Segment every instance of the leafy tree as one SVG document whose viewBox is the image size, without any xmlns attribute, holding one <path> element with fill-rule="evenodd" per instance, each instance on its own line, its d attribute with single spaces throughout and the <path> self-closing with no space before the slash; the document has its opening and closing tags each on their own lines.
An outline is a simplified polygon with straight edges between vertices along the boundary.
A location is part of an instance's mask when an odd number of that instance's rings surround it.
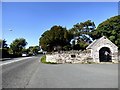
<svg viewBox="0 0 120 90">
<path fill-rule="evenodd" d="M 22 51 L 22 53 L 24 53 L 28 54 L 29 53 L 29 49 L 27 49 L 23 48 Z"/>
<path fill-rule="evenodd" d="M 40 47 L 38 46 L 34 46 L 33 49 L 33 53 L 38 54 L 38 52 L 40 49 Z"/>
<path fill-rule="evenodd" d="M 72 49 L 71 45 L 67 45 L 63 47 L 63 50 L 68 51 Z"/>
<path fill-rule="evenodd" d="M 74 27 L 69 30 L 65 30 L 67 29 L 60 26 L 54 26 L 49 30 L 48 30 L 42 34 L 42 35 L 39 40 L 39 44 L 40 44 L 43 50 L 45 50 L 52 51 L 53 49 L 59 47 L 57 46 L 64 48 L 62 49 L 67 50 L 69 43 L 71 40 L 72 39 L 76 38 L 74 37 L 82 36 L 83 38 L 80 37 L 79 43 L 75 44 L 75 40 L 73 40 L 72 48 L 75 49 L 83 49 L 81 50 L 85 49 L 88 44 L 87 41 L 89 41 L 88 38 L 84 38 L 83 35 L 88 35 L 94 39 L 92 40 L 97 39 L 103 36 L 103 35 L 107 37 L 120 48 L 120 15 L 117 16 L 112 17 L 109 19 L 105 20 L 105 21 L 98 25 L 97 30 L 95 24 L 95 23 L 90 20 L 84 21 L 86 22 L 81 22 L 74 25 L 72 26 Z"/>
<path fill-rule="evenodd" d="M 9 47 L 8 48 L 6 42 L 8 42 L 4 39 L 5 40 L 0 39 L 0 57 L 4 58 L 9 57 L 9 51 L 8 53 Z"/>
<path fill-rule="evenodd" d="M 19 56 L 22 54 L 22 49 L 25 48 L 25 47 L 27 44 L 26 40 L 23 38 L 21 38 L 17 39 L 19 38 L 15 39 L 10 45 L 11 50 L 12 49 L 14 55 Z"/>
<path fill-rule="evenodd" d="M 30 55 L 37 54 L 39 53 L 37 52 L 41 49 L 40 48 L 39 46 L 31 46 L 28 48 L 29 52 Z"/>
<path fill-rule="evenodd" d="M 82 50 L 86 49 L 86 48 L 89 44 L 85 41 L 83 41 L 83 40 L 79 38 L 78 40 L 77 38 L 77 43 L 76 45 L 74 40 L 73 43 L 73 49 L 76 50 Z"/>
<path fill-rule="evenodd" d="M 49 30 L 48 30 L 42 34 L 42 35 L 39 40 L 39 44 L 40 44 L 43 50 L 51 51 L 55 49 L 53 48 L 57 48 L 58 46 L 62 47 L 66 45 L 68 42 L 69 44 L 69 34 L 67 30 L 66 29 L 66 28 L 61 27 L 63 26 L 54 26 Z"/>
<path fill-rule="evenodd" d="M 70 32 L 72 37 L 74 40 L 72 42 L 72 46 L 74 50 L 80 50 L 81 48 L 81 50 L 85 49 L 89 42 L 90 43 L 91 42 L 90 38 L 89 38 L 84 35 L 87 35 L 92 36 L 91 31 L 92 33 L 95 29 L 96 28 L 95 23 L 90 20 L 86 20 L 88 21 L 78 23 L 72 26 L 74 27 L 70 29 L 69 32 Z M 79 37 L 79 40 L 77 41 L 79 41 L 76 45 L 75 42 L 75 38 L 78 37 Z M 80 37 L 78 36 L 82 36 Z"/>
<path fill-rule="evenodd" d="M 29 50 L 29 55 L 33 55 L 33 46 L 31 46 L 27 49 Z"/>
<path fill-rule="evenodd" d="M 79 44 L 80 49 L 82 50 L 86 49 L 86 48 L 89 44 L 84 41 L 80 41 Z"/>
<path fill-rule="evenodd" d="M 77 35 L 86 34 L 90 34 L 88 33 L 92 31 L 95 30 L 95 26 L 96 27 L 94 23 L 95 22 L 90 21 L 92 20 L 87 20 L 87 21 L 79 23 L 78 23 L 74 25 L 72 31 L 73 29 L 76 34 L 77 32 Z"/>
<path fill-rule="evenodd" d="M 97 29 L 93 32 L 92 33 L 94 39 L 96 39 L 102 37 L 103 35 L 110 39 L 113 43 L 117 45 L 119 48 L 120 50 L 120 15 L 112 17 L 111 18 L 104 21 L 98 25 Z"/>
<path fill-rule="evenodd" d="M 6 48 L 7 47 L 6 40 L 4 39 L 5 40 L 0 39 L 0 48 Z"/>
<path fill-rule="evenodd" d="M 80 50 L 80 46 L 81 45 L 77 44 L 73 46 L 73 49 L 76 50 Z"/>
<path fill-rule="evenodd" d="M 74 26 L 72 29 L 68 30 L 67 29 L 62 27 L 63 26 L 54 26 L 49 30 L 45 31 L 41 36 L 39 40 L 39 43 L 43 50 L 51 51 L 55 50 L 54 51 L 58 50 L 57 51 L 61 49 L 66 50 L 68 50 L 69 47 L 68 47 L 70 43 L 71 39 L 84 33 L 84 32 L 86 33 L 85 29 L 86 30 L 88 31 L 86 32 L 92 32 L 90 31 L 94 30 L 95 26 L 94 22 L 92 22 L 89 20 L 85 22 L 79 24 L 79 23 L 75 25 Z M 74 46 L 74 44 L 72 44 L 72 48 L 77 49 L 78 46 L 79 48 L 79 44 Z M 93 27 L 88 27 L 91 26 Z M 58 48 L 59 47 L 61 48 Z"/>
</svg>

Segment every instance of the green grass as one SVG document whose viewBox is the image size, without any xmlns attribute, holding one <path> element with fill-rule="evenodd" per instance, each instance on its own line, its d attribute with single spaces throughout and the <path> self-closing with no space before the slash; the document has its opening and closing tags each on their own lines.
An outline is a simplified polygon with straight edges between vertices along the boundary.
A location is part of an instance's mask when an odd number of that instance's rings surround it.
<svg viewBox="0 0 120 90">
<path fill-rule="evenodd" d="M 42 56 L 41 61 L 42 63 L 46 63 L 46 56 L 44 56 L 46 55 Z"/>
<path fill-rule="evenodd" d="M 46 62 L 46 56 L 44 56 L 46 55 L 42 56 L 41 61 L 42 63 L 47 64 L 58 64 L 54 62 Z"/>
</svg>

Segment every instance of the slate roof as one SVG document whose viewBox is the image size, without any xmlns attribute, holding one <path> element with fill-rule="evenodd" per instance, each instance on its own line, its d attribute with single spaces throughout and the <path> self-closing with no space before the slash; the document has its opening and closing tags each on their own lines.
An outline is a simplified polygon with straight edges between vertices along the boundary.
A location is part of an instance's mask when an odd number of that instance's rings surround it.
<svg viewBox="0 0 120 90">
<path fill-rule="evenodd" d="M 112 43 L 112 46 L 113 44 L 116 48 L 117 46 L 104 36 L 100 38 L 93 41 L 86 49 L 90 49 L 95 47 L 94 46 L 98 45 L 96 44 L 99 43 L 101 40 L 106 39 L 111 43 Z"/>
</svg>

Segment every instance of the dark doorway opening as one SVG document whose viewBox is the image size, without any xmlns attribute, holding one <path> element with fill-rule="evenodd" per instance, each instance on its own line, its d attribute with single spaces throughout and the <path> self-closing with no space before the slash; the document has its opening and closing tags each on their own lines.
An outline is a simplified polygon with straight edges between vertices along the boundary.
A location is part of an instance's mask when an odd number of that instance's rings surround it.
<svg viewBox="0 0 120 90">
<path fill-rule="evenodd" d="M 111 52 L 109 48 L 108 47 L 104 47 L 100 49 L 99 52 L 99 56 L 100 62 L 112 62 Z"/>
</svg>

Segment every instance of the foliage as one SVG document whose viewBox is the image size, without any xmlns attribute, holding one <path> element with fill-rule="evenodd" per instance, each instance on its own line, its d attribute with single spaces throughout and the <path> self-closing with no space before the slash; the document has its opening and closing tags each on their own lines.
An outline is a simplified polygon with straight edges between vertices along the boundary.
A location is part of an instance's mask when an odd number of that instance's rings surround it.
<svg viewBox="0 0 120 90">
<path fill-rule="evenodd" d="M 0 48 L 6 48 L 7 47 L 6 40 L 4 39 L 5 40 L 0 39 Z"/>
<path fill-rule="evenodd" d="M 38 52 L 40 49 L 40 47 L 38 46 L 31 46 L 27 49 L 29 50 L 29 54 L 33 55 L 34 54 L 38 54 Z"/>
<path fill-rule="evenodd" d="M 58 45 L 60 47 L 62 47 L 68 43 L 69 43 L 69 34 L 67 30 L 65 30 L 67 29 L 62 27 L 62 26 L 54 26 L 49 30 L 48 30 L 42 34 L 41 38 L 40 36 L 39 42 L 43 50 L 47 51 L 51 51 L 54 50 L 55 47 L 57 49 Z"/>
<path fill-rule="evenodd" d="M 75 35 L 73 36 L 78 36 L 84 34 L 88 34 L 92 31 L 94 31 L 96 26 L 95 26 L 94 22 L 90 21 L 92 20 L 87 20 L 87 21 L 75 24 L 74 26 L 73 24 L 73 28 L 69 30 Z"/>
<path fill-rule="evenodd" d="M 42 56 L 41 61 L 42 63 L 46 63 L 46 56 L 44 56 L 46 55 Z"/>
<path fill-rule="evenodd" d="M 28 49 L 23 48 L 22 51 L 22 53 L 24 53 L 28 54 L 30 50 Z"/>
<path fill-rule="evenodd" d="M 68 31 L 73 34 L 70 36 L 72 36 L 74 40 L 72 42 L 72 46 L 74 50 L 83 50 L 87 47 L 85 46 L 88 46 L 88 42 L 89 43 L 92 41 L 87 37 L 84 35 L 90 35 L 92 31 L 93 32 L 94 31 L 96 27 L 94 23 L 95 22 L 90 21 L 92 20 L 87 20 L 87 21 L 75 24 L 74 26 L 73 24 L 73 28 Z M 76 40 L 78 41 L 76 45 L 75 41 L 76 39 L 74 38 L 78 37 L 80 38 Z M 79 37 L 80 36 L 82 37 Z"/>
<path fill-rule="evenodd" d="M 112 17 L 111 18 L 104 21 L 98 25 L 97 29 L 93 32 L 92 33 L 93 38 L 95 39 L 99 38 L 104 35 L 105 36 L 110 39 L 113 43 L 117 45 L 119 48 L 120 50 L 120 15 Z"/>
<path fill-rule="evenodd" d="M 40 49 L 40 47 L 38 46 L 34 46 L 33 48 L 33 52 L 37 54 L 38 54 L 38 52 Z"/>
<path fill-rule="evenodd" d="M 12 49 L 14 55 L 19 56 L 22 54 L 22 49 L 25 48 L 25 47 L 27 44 L 26 40 L 23 38 L 18 38 L 20 39 L 15 39 L 10 45 L 11 50 Z"/>
<path fill-rule="evenodd" d="M 76 50 L 80 50 L 80 45 L 78 44 L 74 45 L 73 44 L 73 49 Z"/>
<path fill-rule="evenodd" d="M 74 25 L 74 27 L 72 29 L 68 30 L 67 29 L 62 27 L 63 26 L 54 26 L 49 30 L 48 30 L 42 34 L 42 35 L 39 40 L 39 44 L 40 44 L 43 50 L 47 51 L 51 51 L 55 50 L 53 51 L 65 50 L 69 50 L 69 47 L 71 50 L 70 41 L 71 39 L 76 36 L 80 35 L 80 34 L 85 32 L 89 32 L 93 30 L 94 30 L 95 26 L 94 22 L 91 22 L 89 19 L 88 21 L 78 24 Z M 73 47 L 74 49 L 78 49 L 76 48 L 81 49 L 82 47 L 82 49 L 84 48 L 85 50 L 85 46 L 87 44 L 83 43 L 86 44 L 84 45 L 83 46 L 81 44 L 76 45 L 73 44 L 72 48 Z M 81 45 L 80 47 L 79 45 L 80 45 Z M 92 27 L 89 27 L 90 26 Z"/>
<path fill-rule="evenodd" d="M 68 51 L 72 49 L 71 45 L 65 45 L 63 48 L 63 50 Z"/>
<path fill-rule="evenodd" d="M 0 48 L 0 58 L 8 58 L 9 56 L 8 48 Z"/>
<path fill-rule="evenodd" d="M 83 41 L 82 41 L 80 42 L 79 43 L 81 51 L 82 50 L 84 50 L 89 44 Z"/>
<path fill-rule="evenodd" d="M 97 39 L 103 36 L 103 35 L 105 36 L 118 46 L 120 50 L 120 15 L 112 17 L 109 19 L 108 19 L 100 24 L 98 25 L 97 30 L 95 24 L 95 23 L 90 20 L 84 21 L 86 22 L 81 22 L 74 25 L 73 26 L 71 29 L 67 30 L 68 29 L 61 27 L 63 26 L 54 26 L 49 30 L 48 30 L 42 34 L 42 35 L 39 40 L 39 44 L 40 44 L 43 50 L 47 51 L 58 50 L 62 49 L 63 50 L 69 50 L 70 47 L 69 44 L 70 41 L 73 40 L 72 45 L 72 49 L 79 50 L 84 50 L 88 45 L 88 43 L 91 43 L 90 39 L 86 38 L 85 37 L 84 39 L 83 35 L 87 35 L 91 37 L 93 40 L 96 39 Z M 79 39 L 77 45 L 75 41 L 76 39 L 74 38 L 81 36 L 83 37 L 83 38 L 79 37 L 81 38 Z"/>
<path fill-rule="evenodd" d="M 76 50 L 84 50 L 89 44 L 84 41 L 80 40 L 79 40 L 77 44 L 73 46 L 73 49 Z"/>
<path fill-rule="evenodd" d="M 3 57 L 1 58 L 5 58 L 9 57 L 9 51 L 8 53 L 9 50 L 9 46 L 8 48 L 6 42 L 8 42 L 4 39 L 5 40 L 0 39 L 0 58 Z"/>
</svg>

